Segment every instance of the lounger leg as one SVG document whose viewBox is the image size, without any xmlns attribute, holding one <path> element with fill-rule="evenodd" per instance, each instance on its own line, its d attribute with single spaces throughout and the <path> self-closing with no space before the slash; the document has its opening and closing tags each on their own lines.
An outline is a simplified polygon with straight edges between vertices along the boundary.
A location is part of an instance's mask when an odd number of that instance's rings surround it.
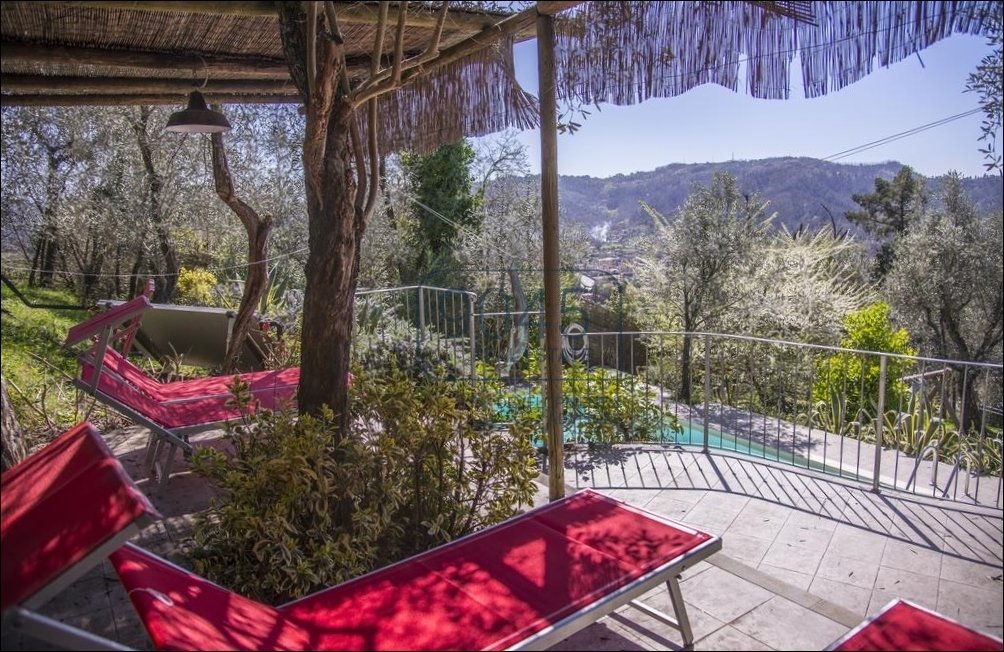
<svg viewBox="0 0 1004 652">
<path fill-rule="evenodd" d="M 683 599 L 678 576 L 672 576 L 667 582 L 667 586 L 679 629 L 682 635 L 685 646 L 691 646 L 694 641 L 693 633 L 686 610 L 686 606 Z"/>
<path fill-rule="evenodd" d="M 176 455 L 177 448 L 174 444 L 170 444 L 165 447 L 167 457 L 161 470 L 160 471 L 161 474 L 159 486 L 161 490 L 165 489 L 169 479 L 174 459 Z"/>
<path fill-rule="evenodd" d="M 685 648 L 692 647 L 694 640 L 693 632 L 686 611 L 686 606 L 683 600 L 678 576 L 673 576 L 666 581 L 674 616 L 652 607 L 639 600 L 631 600 L 628 604 L 655 619 L 681 632 Z"/>
<path fill-rule="evenodd" d="M 148 441 L 146 447 L 146 452 L 144 462 L 145 467 L 152 470 L 155 457 L 157 443 L 160 439 L 151 431 L 148 437 Z"/>
</svg>

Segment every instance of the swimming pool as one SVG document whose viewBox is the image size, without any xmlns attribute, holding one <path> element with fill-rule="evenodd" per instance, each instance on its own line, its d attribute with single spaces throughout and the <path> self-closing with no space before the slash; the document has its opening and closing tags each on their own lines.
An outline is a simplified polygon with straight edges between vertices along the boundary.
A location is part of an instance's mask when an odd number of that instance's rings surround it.
<svg viewBox="0 0 1004 652">
<path fill-rule="evenodd" d="M 708 431 L 708 448 L 738 453 L 767 460 L 789 464 L 801 468 L 839 475 L 845 474 L 841 469 L 776 447 L 762 444 L 749 437 L 736 436 L 709 426 Z M 666 427 L 660 437 L 643 442 L 624 442 L 635 443 L 674 444 L 684 446 L 704 446 L 704 430 L 701 424 L 681 421 L 682 432 L 677 432 Z M 588 443 L 588 439 L 582 436 L 583 417 L 571 417 L 566 414 L 564 426 L 564 439 L 566 443 Z M 539 394 L 530 394 L 514 398 L 517 404 L 539 410 L 541 406 Z M 509 405 L 501 404 L 496 408 L 501 421 L 511 417 L 513 408 Z M 534 438 L 533 445 L 539 448 L 544 447 L 543 433 L 539 438 Z M 539 418 L 543 419 L 542 411 Z"/>
<path fill-rule="evenodd" d="M 708 447 L 716 449 L 740 453 L 768 460 L 780 462 L 803 468 L 807 468 L 838 475 L 842 474 L 840 469 L 809 458 L 773 447 L 762 445 L 748 437 L 744 438 L 721 432 L 709 426 L 708 431 Z M 696 424 L 683 424 L 683 432 L 672 436 L 671 441 L 678 444 L 703 446 L 704 440 L 703 426 Z"/>
</svg>

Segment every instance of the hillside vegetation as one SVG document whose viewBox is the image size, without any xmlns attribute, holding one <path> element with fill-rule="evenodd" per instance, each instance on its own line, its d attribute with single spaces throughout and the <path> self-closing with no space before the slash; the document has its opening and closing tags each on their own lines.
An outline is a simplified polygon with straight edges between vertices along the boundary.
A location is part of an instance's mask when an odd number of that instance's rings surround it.
<svg viewBox="0 0 1004 652">
<path fill-rule="evenodd" d="M 864 165 L 832 163 L 810 158 L 783 157 L 759 160 L 693 164 L 672 164 L 649 171 L 605 178 L 562 176 L 559 181 L 560 203 L 563 220 L 591 227 L 609 222 L 614 230 L 651 229 L 652 221 L 639 204 L 640 199 L 670 218 L 684 203 L 696 183 L 708 185 L 717 172 L 727 172 L 737 179 L 740 189 L 745 193 L 755 193 L 770 200 L 769 210 L 778 214 L 775 224 L 795 231 L 801 226 L 814 230 L 831 225 L 831 214 L 838 230 L 861 236 L 863 232 L 845 219 L 844 213 L 861 208 L 851 199 L 854 194 L 871 192 L 876 178 L 892 179 L 903 166 L 898 162 Z M 980 212 L 1000 210 L 1004 204 L 1004 188 L 998 175 L 963 179 L 963 187 Z M 925 179 L 932 191 L 937 184 L 935 179 Z"/>
</svg>

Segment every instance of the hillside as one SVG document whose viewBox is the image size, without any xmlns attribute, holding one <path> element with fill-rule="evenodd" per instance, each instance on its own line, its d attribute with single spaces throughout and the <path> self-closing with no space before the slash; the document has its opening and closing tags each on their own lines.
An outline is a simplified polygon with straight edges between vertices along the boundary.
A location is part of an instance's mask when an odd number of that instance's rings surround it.
<svg viewBox="0 0 1004 652">
<path fill-rule="evenodd" d="M 649 171 L 603 178 L 562 176 L 559 181 L 561 219 L 591 227 L 609 222 L 613 232 L 647 228 L 651 221 L 637 203 L 644 200 L 665 215 L 670 216 L 682 205 L 694 183 L 709 184 L 716 171 L 727 171 L 736 176 L 744 192 L 755 193 L 770 201 L 770 211 L 778 212 L 776 223 L 795 229 L 802 225 L 813 228 L 831 225 L 827 210 L 835 217 L 838 229 L 856 230 L 843 217 L 847 211 L 860 208 L 851 200 L 852 194 L 872 192 L 876 177 L 891 178 L 902 168 L 899 162 L 865 165 L 838 164 L 809 158 L 774 158 L 761 160 L 695 164 L 672 164 Z M 1004 204 L 1004 189 L 999 176 L 965 179 L 964 184 L 980 210 L 1000 210 Z M 927 179 L 928 188 L 933 191 L 937 186 L 937 179 Z"/>
</svg>

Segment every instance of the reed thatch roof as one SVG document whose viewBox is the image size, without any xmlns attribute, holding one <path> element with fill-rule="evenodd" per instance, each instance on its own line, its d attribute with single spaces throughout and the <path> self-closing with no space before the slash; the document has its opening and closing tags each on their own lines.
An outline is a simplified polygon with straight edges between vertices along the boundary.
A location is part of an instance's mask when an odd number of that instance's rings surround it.
<svg viewBox="0 0 1004 652">
<path fill-rule="evenodd" d="M 810 97 L 839 89 L 880 67 L 902 59 L 953 33 L 982 33 L 992 2 L 635 2 L 537 2 L 543 13 L 558 14 L 558 96 L 572 101 L 628 103 L 679 94 L 701 83 L 717 83 L 737 91 L 741 82 L 755 97 L 787 98 L 789 69 L 799 55 L 805 89 Z M 21 2 L 8 0 L 0 4 L 2 105 L 182 104 L 188 91 L 200 86 L 209 101 L 224 103 L 301 102 L 284 57 L 275 7 L 271 1 L 183 2 L 122 1 Z M 406 86 L 380 97 L 381 131 L 384 151 L 407 147 L 422 149 L 466 135 L 480 135 L 508 127 L 525 128 L 536 125 L 536 101 L 514 80 L 512 43 L 534 37 L 535 6 L 514 15 L 479 10 L 478 3 L 450 3 L 437 43 L 439 3 L 390 3 L 386 26 L 392 33 L 405 6 L 400 42 L 404 61 L 422 61 L 405 74 Z M 352 84 L 364 84 L 370 75 L 379 2 L 335 3 Z M 393 64 L 396 39 L 384 39 L 381 68 Z M 432 42 L 435 58 L 422 60 Z"/>
</svg>

